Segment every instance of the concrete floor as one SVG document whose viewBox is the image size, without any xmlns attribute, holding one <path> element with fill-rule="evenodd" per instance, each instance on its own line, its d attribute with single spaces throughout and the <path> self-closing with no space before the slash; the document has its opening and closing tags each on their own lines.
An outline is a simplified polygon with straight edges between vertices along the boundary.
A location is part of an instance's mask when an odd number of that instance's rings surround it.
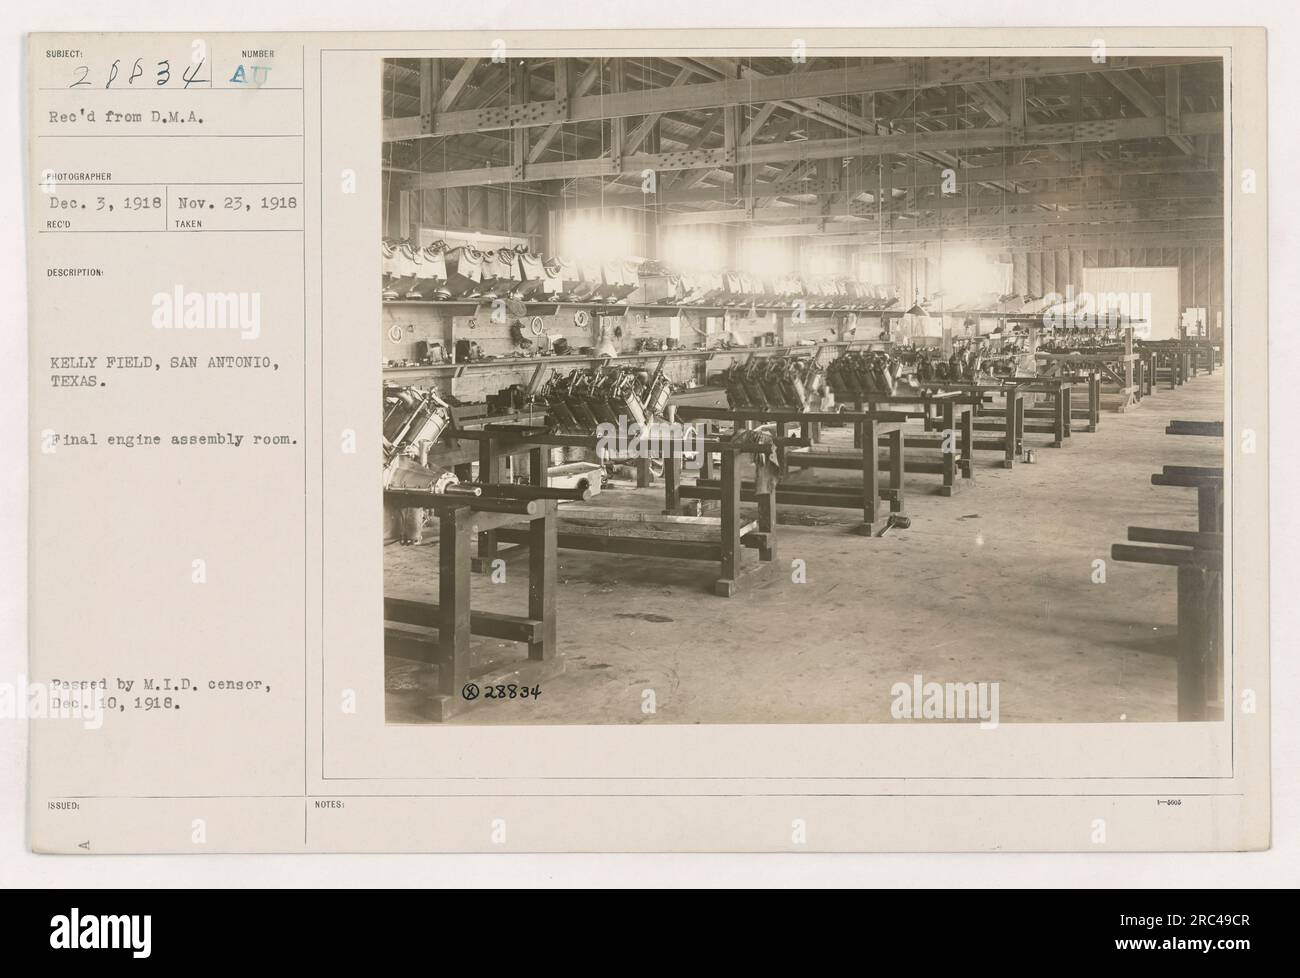
<svg viewBox="0 0 1300 978">
<path fill-rule="evenodd" d="M 711 595 L 716 564 L 560 551 L 559 640 L 567 671 L 547 682 L 538 700 L 481 703 L 452 719 L 456 723 L 613 723 L 890 722 L 890 688 L 919 674 L 928 682 L 998 681 L 1002 722 L 1175 721 L 1175 570 L 1170 568 L 1111 562 L 1108 553 L 1132 525 L 1195 529 L 1195 491 L 1151 486 L 1150 475 L 1165 464 L 1222 465 L 1220 440 L 1164 435 L 1169 419 L 1217 420 L 1223 418 L 1223 370 L 1155 395 L 1125 414 L 1106 412 L 1097 433 L 1077 432 L 1063 449 L 1037 448 L 1037 463 L 1002 470 L 994 453 L 977 453 L 977 482 L 949 499 L 933 494 L 939 477 L 907 476 L 909 528 L 874 540 L 854 534 L 852 512 L 782 506 L 776 566 L 730 600 Z M 436 674 L 433 667 L 386 658 L 387 717 L 390 722 L 425 721 Z M 386 592 L 437 598 L 437 547 L 386 547 Z M 495 585 L 477 574 L 471 590 L 475 609 L 520 613 L 526 608 L 526 563 L 512 565 L 507 583 Z M 522 645 L 475 638 L 475 663 L 484 667 L 522 656 Z M 662 508 L 661 490 L 627 490 L 597 496 L 604 504 Z M 654 688 L 658 712 L 646 717 L 639 708 L 644 689 Z M 807 584 L 791 583 L 791 560 L 807 563 Z M 810 471 L 797 477 L 843 482 L 847 473 Z M 1092 584 L 1093 560 L 1106 559 L 1106 584 Z M 842 430 L 826 432 L 827 441 L 848 436 Z M 1030 436 L 1030 445 L 1045 445 L 1046 436 Z"/>
</svg>

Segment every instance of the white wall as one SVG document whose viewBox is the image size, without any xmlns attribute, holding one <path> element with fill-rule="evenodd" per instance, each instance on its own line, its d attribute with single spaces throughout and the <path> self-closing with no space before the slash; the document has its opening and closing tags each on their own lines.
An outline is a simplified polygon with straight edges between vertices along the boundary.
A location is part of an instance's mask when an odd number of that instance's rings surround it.
<svg viewBox="0 0 1300 978">
<path fill-rule="evenodd" d="M 1149 333 L 1145 333 L 1140 325 L 1136 331 L 1137 335 L 1156 340 L 1176 338 L 1180 314 L 1179 301 L 1179 271 L 1177 267 L 1104 267 L 1083 269 L 1083 286 L 1085 291 L 1095 294 L 1109 293 L 1140 296 L 1144 302 L 1149 301 Z M 1139 318 L 1135 310 L 1130 310 L 1130 315 Z"/>
</svg>

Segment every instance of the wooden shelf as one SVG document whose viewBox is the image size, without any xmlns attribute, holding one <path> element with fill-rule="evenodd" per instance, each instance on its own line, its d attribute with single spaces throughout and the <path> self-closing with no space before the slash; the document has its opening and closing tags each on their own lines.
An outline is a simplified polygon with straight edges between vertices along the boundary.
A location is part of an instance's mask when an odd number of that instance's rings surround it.
<svg viewBox="0 0 1300 978">
<path fill-rule="evenodd" d="M 778 346 L 697 349 L 649 350 L 606 357 L 594 355 L 560 355 L 536 357 L 503 357 L 460 364 L 454 363 L 405 366 L 383 366 L 383 375 L 397 377 L 428 373 L 451 374 L 458 376 L 465 371 L 520 370 L 549 366 L 581 365 L 599 362 L 616 363 L 663 359 L 697 359 L 710 360 L 718 356 L 750 356 L 797 355 L 805 353 L 818 353 L 824 349 L 840 349 L 871 346 L 890 347 L 892 341 L 877 339 L 854 340 L 826 341 L 813 344 Z"/>
<path fill-rule="evenodd" d="M 685 312 L 720 318 L 728 313 L 748 314 L 751 310 L 758 313 L 793 314 L 794 309 L 785 305 L 703 305 L 662 303 L 575 302 L 564 302 L 529 300 L 524 303 L 527 308 L 525 315 L 554 315 L 561 309 L 585 310 L 604 316 L 623 316 L 631 311 L 653 317 L 673 317 Z M 480 307 L 490 305 L 493 300 L 452 300 L 394 299 L 381 302 L 385 307 L 416 307 L 437 309 L 453 316 L 473 316 Z M 848 306 L 827 308 L 812 306 L 803 311 L 809 318 L 828 318 L 853 314 L 882 318 L 899 317 L 905 314 L 905 310 Z"/>
</svg>

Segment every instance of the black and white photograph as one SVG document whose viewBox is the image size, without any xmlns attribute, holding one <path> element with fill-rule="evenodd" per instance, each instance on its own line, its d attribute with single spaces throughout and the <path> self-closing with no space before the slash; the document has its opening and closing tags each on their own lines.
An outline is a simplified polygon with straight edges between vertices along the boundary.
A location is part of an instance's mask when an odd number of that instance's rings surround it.
<svg viewBox="0 0 1300 978">
<path fill-rule="evenodd" d="M 1090 9 L 1082 26 L 1013 7 L 860 9 L 836 0 L 778 12 L 751 5 L 509 9 L 491 1 L 421 16 L 326 1 L 301 22 L 239 14 L 227 29 L 177 7 L 151 20 L 67 10 L 19 38 L 10 221 L 15 326 L 4 354 L 16 406 L 0 415 L 23 455 L 10 480 L 24 507 L 6 599 L 19 613 L 0 648 L 0 793 L 13 830 L 0 845 L 0 878 L 105 890 L 30 905 L 22 939 L 48 954 L 177 961 L 216 914 L 115 898 L 110 888 L 162 881 L 174 886 L 350 886 L 1122 888 L 1082 907 L 1028 899 L 963 918 L 948 945 L 1111 953 L 1266 950 L 1277 922 L 1225 890 L 1294 883 L 1298 678 L 1285 561 L 1299 553 L 1285 435 L 1300 331 L 1289 328 L 1291 79 L 1300 66 L 1273 27 L 1244 9 L 1219 26 L 1204 8 Z M 944 910 L 900 904 L 880 923 L 899 947 Z M 1160 900 L 1145 888 L 1206 888 L 1203 899 Z M 368 919 L 405 919 L 366 895 Z"/>
<path fill-rule="evenodd" d="M 793 37 L 785 54 L 530 56 L 501 45 L 467 58 L 386 57 L 382 62 L 381 279 L 373 283 L 381 353 L 383 558 L 384 713 L 389 724 L 622 724 L 1223 723 L 1232 678 L 1223 586 L 1230 288 L 1225 249 L 1228 89 L 1221 55 L 1173 52 L 1111 53 L 1103 39 L 1071 56 L 828 56 Z"/>
</svg>

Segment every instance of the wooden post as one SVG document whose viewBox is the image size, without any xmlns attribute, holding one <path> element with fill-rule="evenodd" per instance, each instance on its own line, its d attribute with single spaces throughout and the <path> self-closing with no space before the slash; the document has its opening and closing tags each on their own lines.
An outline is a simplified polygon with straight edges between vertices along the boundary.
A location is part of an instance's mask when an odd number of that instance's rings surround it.
<svg viewBox="0 0 1300 978">
<path fill-rule="evenodd" d="M 1203 485 L 1198 487 L 1198 530 L 1202 532 L 1223 532 L 1222 495 L 1221 487 L 1210 485 Z"/>
<path fill-rule="evenodd" d="M 775 534 L 776 522 L 776 498 L 777 480 L 767 479 L 768 491 L 756 493 L 758 509 L 758 530 L 763 536 L 764 543 L 759 547 L 759 560 L 764 561 L 773 561 L 776 556 Z"/>
<path fill-rule="evenodd" d="M 1198 566 L 1178 566 L 1178 633 L 1177 637 L 1178 651 L 1177 679 L 1178 701 L 1178 720 L 1183 721 L 1206 720 L 1207 688 L 1207 676 L 1210 659 L 1209 652 L 1207 610 L 1211 590 L 1208 585 L 1212 572 Z"/>
<path fill-rule="evenodd" d="M 663 471 L 665 494 L 665 514 L 675 514 L 680 504 L 679 489 L 680 443 L 673 445 L 663 461 Z"/>
<path fill-rule="evenodd" d="M 1015 453 L 1021 451 L 1023 447 L 1025 428 L 1025 405 L 1022 392 L 1017 391 L 1016 397 L 1015 418 L 1016 422 L 1015 445 Z"/>
<path fill-rule="evenodd" d="M 538 447 L 529 451 L 529 475 L 530 485 L 537 487 L 546 487 L 548 483 L 548 449 L 544 447 Z"/>
<path fill-rule="evenodd" d="M 1124 355 L 1125 397 L 1129 396 L 1128 391 L 1132 389 L 1134 385 L 1133 369 L 1134 337 L 1134 328 L 1130 326 L 1124 329 Z"/>
<path fill-rule="evenodd" d="M 862 531 L 868 534 L 874 533 L 878 517 L 879 491 L 878 451 L 877 446 L 876 423 L 873 418 L 856 422 L 854 426 L 856 446 L 861 446 L 861 453 L 863 472 L 863 523 Z"/>
<path fill-rule="evenodd" d="M 497 440 L 489 437 L 479 441 L 479 481 L 484 484 L 501 483 L 503 461 L 497 449 Z M 497 539 L 495 531 L 485 531 L 478 534 L 477 568 L 480 573 L 491 573 L 491 562 L 496 558 L 497 548 Z"/>
<path fill-rule="evenodd" d="M 451 697 L 460 697 L 463 685 L 469 680 L 470 648 L 470 535 L 471 512 L 468 505 L 447 510 L 440 515 L 439 565 L 439 689 L 441 694 Z"/>
<path fill-rule="evenodd" d="M 543 516 L 529 521 L 529 594 L 528 617 L 543 622 L 542 637 L 528 643 L 528 659 L 540 661 L 552 658 L 556 650 L 556 622 L 558 521 L 553 506 L 548 505 Z"/>
<path fill-rule="evenodd" d="M 1017 421 L 1019 414 L 1018 405 L 1020 396 L 1017 387 L 1007 387 L 1005 394 L 1005 446 L 1003 468 L 1013 468 L 1017 455 Z"/>
<path fill-rule="evenodd" d="M 950 496 L 954 492 L 957 455 L 957 434 L 953 400 L 945 398 L 942 408 L 943 417 L 941 435 L 942 482 L 941 495 Z"/>
<path fill-rule="evenodd" d="M 722 476 L 720 541 L 721 545 L 721 576 L 715 584 L 715 595 L 730 597 L 736 593 L 738 564 L 740 556 L 739 525 L 739 514 L 741 483 L 738 471 L 738 452 L 724 451 L 722 455 Z"/>
<path fill-rule="evenodd" d="M 905 451 L 904 432 L 901 425 L 888 435 L 889 447 L 891 488 L 894 492 L 891 501 L 891 512 L 903 512 L 905 495 L 904 484 L 905 462 Z"/>
<path fill-rule="evenodd" d="M 1210 572 L 1206 611 L 1206 630 L 1208 650 L 1207 663 L 1206 692 L 1207 703 L 1218 706 L 1221 711 L 1223 704 L 1222 674 L 1223 670 L 1223 575 L 1220 571 Z"/>
<path fill-rule="evenodd" d="M 1050 447 L 1059 448 L 1063 446 L 1063 428 L 1064 424 L 1062 415 L 1063 391 L 1062 385 L 1058 382 L 1052 395 L 1053 413 L 1053 440 Z"/>
<path fill-rule="evenodd" d="M 970 405 L 963 406 L 961 418 L 961 442 L 963 478 L 973 482 L 975 478 L 974 455 L 973 441 L 974 437 L 973 419 L 974 413 Z"/>
</svg>

